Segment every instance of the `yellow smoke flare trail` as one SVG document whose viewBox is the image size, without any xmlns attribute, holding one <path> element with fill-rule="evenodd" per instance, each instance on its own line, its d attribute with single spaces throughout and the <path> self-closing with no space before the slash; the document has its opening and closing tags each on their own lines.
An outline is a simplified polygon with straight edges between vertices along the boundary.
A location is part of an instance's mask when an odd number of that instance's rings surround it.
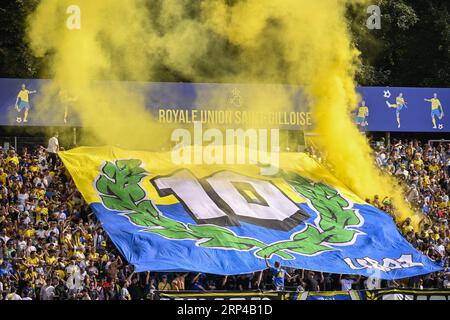
<svg viewBox="0 0 450 320">
<path fill-rule="evenodd" d="M 412 217 L 416 226 L 421 216 L 410 209 L 396 180 L 383 175 L 376 167 L 367 141 L 358 131 L 351 119 L 351 110 L 357 106 L 358 99 L 354 77 L 359 55 L 352 45 L 345 14 L 348 5 L 361 5 L 361 13 L 365 14 L 368 3 L 364 0 L 126 0 L 43 0 L 29 18 L 28 40 L 33 51 L 37 56 L 52 54 L 48 68 L 55 81 L 47 88 L 40 105 L 44 108 L 46 97 L 63 90 L 78 98 L 75 108 L 84 125 L 92 130 L 95 142 L 131 148 L 145 148 L 149 145 L 164 146 L 171 128 L 163 130 L 145 110 L 143 94 L 118 82 L 107 86 L 98 85 L 98 79 L 118 80 L 122 79 L 158 81 L 162 70 L 170 69 L 177 75 L 196 82 L 267 83 L 282 83 L 299 85 L 303 87 L 311 105 L 319 147 L 326 153 L 336 176 L 362 198 L 387 195 L 392 197 L 399 218 Z M 261 111 L 269 111 L 293 109 L 289 92 L 278 91 L 268 92 L 262 89 L 245 108 Z M 82 22 L 80 30 L 69 30 L 65 27 L 67 6 L 75 4 L 81 8 Z"/>
<path fill-rule="evenodd" d="M 351 46 L 351 39 L 344 16 L 347 4 L 363 3 L 366 1 L 272 1 L 250 0 L 228 10 L 223 2 L 210 17 L 219 33 L 227 35 L 230 40 L 247 49 L 245 54 L 252 55 L 259 52 L 259 41 L 266 41 L 259 36 L 268 20 L 276 18 L 280 19 L 284 27 L 277 35 L 281 43 L 286 46 L 284 53 L 290 68 L 278 72 L 274 70 L 273 60 L 265 65 L 274 73 L 276 78 L 282 78 L 281 74 L 285 73 L 288 81 L 303 85 L 310 99 L 314 117 L 316 121 L 315 131 L 318 135 L 317 140 L 321 148 L 327 155 L 327 160 L 334 169 L 334 174 L 361 198 L 371 198 L 375 195 L 391 197 L 399 220 L 411 217 L 416 228 L 424 216 L 413 211 L 406 202 L 402 189 L 396 180 L 383 174 L 375 165 L 369 144 L 365 137 L 360 134 L 351 118 L 351 111 L 357 106 L 358 100 L 354 80 L 358 56 L 358 52 Z"/>
</svg>

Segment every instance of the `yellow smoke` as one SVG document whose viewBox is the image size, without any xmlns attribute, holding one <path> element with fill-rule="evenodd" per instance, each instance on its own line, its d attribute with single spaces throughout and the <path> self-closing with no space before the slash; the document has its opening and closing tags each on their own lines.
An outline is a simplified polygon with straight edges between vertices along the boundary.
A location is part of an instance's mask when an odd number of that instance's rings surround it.
<svg viewBox="0 0 450 320">
<path fill-rule="evenodd" d="M 84 126 L 93 132 L 92 140 L 98 144 L 112 144 L 138 148 L 151 137 L 155 137 L 155 131 L 164 129 L 155 126 L 151 115 L 145 112 L 143 96 L 139 90 L 130 90 L 129 84 L 118 82 L 124 77 L 131 80 L 137 80 L 151 72 L 151 61 L 147 55 L 150 38 L 145 33 L 149 26 L 140 1 L 129 1 L 125 6 L 123 1 L 92 1 L 84 0 L 76 1 L 46 0 L 41 2 L 37 9 L 29 18 L 28 36 L 31 47 L 37 56 L 51 55 L 49 68 L 54 80 L 51 84 L 47 85 L 39 101 L 40 117 L 50 116 L 44 111 L 52 97 L 61 94 L 74 100 L 70 107 L 75 108 L 68 113 L 77 113 Z M 71 4 L 77 4 L 81 9 L 82 24 L 80 30 L 72 30 L 66 27 L 67 9 Z M 152 143 L 158 144 L 163 141 L 155 138 Z M 101 80 L 112 80 L 107 84 Z"/>
<path fill-rule="evenodd" d="M 352 45 L 345 15 L 347 5 L 365 4 L 365 0 L 161 0 L 70 0 L 42 0 L 37 9 L 29 18 L 28 36 L 31 47 L 37 56 L 51 55 L 49 68 L 55 80 L 47 90 L 50 95 L 63 89 L 78 98 L 75 108 L 85 127 L 91 128 L 95 142 L 133 148 L 145 148 L 150 144 L 163 146 L 171 129 L 162 130 L 145 110 L 142 92 L 130 90 L 119 83 L 102 86 L 96 80 L 137 80 L 158 81 L 162 74 L 167 75 L 167 70 L 180 77 L 196 82 L 269 83 L 285 83 L 303 86 L 311 105 L 319 147 L 327 154 L 336 176 L 361 197 L 392 196 L 400 218 L 414 215 L 409 208 L 396 181 L 381 174 L 375 166 L 369 145 L 364 137 L 359 133 L 351 119 L 351 111 L 359 104 L 354 79 L 359 54 Z M 249 107 L 258 111 L 291 108 L 288 92 L 267 92 L 262 89 L 249 103 Z M 65 26 L 67 16 L 64 11 L 71 3 L 81 7 L 82 19 L 81 30 L 68 30 Z M 361 11 L 365 13 L 365 6 L 361 6 Z"/>
</svg>

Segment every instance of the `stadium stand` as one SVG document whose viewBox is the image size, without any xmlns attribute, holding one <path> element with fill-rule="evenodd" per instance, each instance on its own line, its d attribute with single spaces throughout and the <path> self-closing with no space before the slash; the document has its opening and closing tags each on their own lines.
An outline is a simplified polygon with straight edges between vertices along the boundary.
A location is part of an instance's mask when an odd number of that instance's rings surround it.
<svg viewBox="0 0 450 320">
<path fill-rule="evenodd" d="M 11 146 L 0 151 L 0 299 L 11 300 L 136 300 L 157 298 L 160 292 L 175 292 L 190 290 L 202 292 L 219 290 L 238 291 L 260 290 L 265 291 L 274 289 L 274 278 L 271 270 L 251 274 L 225 277 L 214 275 L 188 273 L 161 274 L 150 272 L 138 273 L 122 258 L 108 238 L 89 206 L 85 202 L 59 159 L 54 170 L 49 163 L 49 154 L 44 146 L 16 150 Z M 450 172 L 450 143 L 427 143 L 416 140 L 393 140 L 391 144 L 377 143 L 374 148 L 374 161 L 385 171 L 405 181 L 408 186 L 407 199 L 412 205 L 426 214 L 422 232 L 413 229 L 409 221 L 398 221 L 399 230 L 413 246 L 444 267 L 448 267 L 450 246 L 448 179 Z M 372 288 L 367 278 L 337 275 L 304 270 L 288 270 L 291 277 L 284 282 L 284 289 L 297 292 L 361 290 Z M 450 288 L 448 273 L 443 272 L 396 281 L 380 281 L 377 288 L 401 288 L 434 289 Z M 377 194 L 365 201 L 389 213 L 394 214 L 389 198 L 381 199 Z M 319 160 L 320 156 L 310 147 L 307 151 Z"/>
</svg>

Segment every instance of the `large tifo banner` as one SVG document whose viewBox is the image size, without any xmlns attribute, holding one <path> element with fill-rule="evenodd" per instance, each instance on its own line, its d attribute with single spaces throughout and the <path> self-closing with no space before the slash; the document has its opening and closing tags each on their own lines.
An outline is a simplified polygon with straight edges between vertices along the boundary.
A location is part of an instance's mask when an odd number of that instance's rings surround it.
<svg viewBox="0 0 450 320">
<path fill-rule="evenodd" d="M 223 84 L 180 83 L 153 83 L 121 82 L 126 89 L 141 94 L 147 110 L 152 113 L 161 125 L 190 125 L 194 122 L 199 122 L 217 127 L 238 128 L 256 126 L 294 130 L 312 131 L 317 120 L 311 112 L 310 105 L 301 88 L 295 86 L 279 85 Z M 362 103 L 355 107 L 353 115 L 355 123 L 363 131 L 404 132 L 450 132 L 450 93 L 450 89 L 415 88 L 358 87 L 357 90 L 361 97 Z M 55 92 L 50 96 L 44 96 L 44 89 L 52 80 L 0 79 L 0 125 L 21 126 L 83 126 L 74 111 L 77 101 L 76 97 L 70 97 L 64 92 Z M 262 102 L 267 108 L 267 101 L 271 102 L 273 111 L 259 109 Z M 107 86 L 109 82 L 98 82 L 93 85 Z"/>
<path fill-rule="evenodd" d="M 269 257 L 271 264 L 279 260 L 283 266 L 334 273 L 357 274 L 387 279 L 403 278 L 438 271 L 442 268 L 412 247 L 399 233 L 393 220 L 389 215 L 369 205 L 352 193 L 323 167 L 305 154 L 289 153 L 280 154 L 280 170 L 276 176 L 262 176 L 258 165 L 214 166 L 187 165 L 179 168 L 173 165 L 170 153 L 156 153 L 131 151 L 108 147 L 96 148 L 83 147 L 60 153 L 61 158 L 84 197 L 92 207 L 107 233 L 126 259 L 135 266 L 138 272 L 150 271 L 182 272 L 187 271 L 226 275 L 244 274 L 266 269 L 264 257 Z"/>
</svg>

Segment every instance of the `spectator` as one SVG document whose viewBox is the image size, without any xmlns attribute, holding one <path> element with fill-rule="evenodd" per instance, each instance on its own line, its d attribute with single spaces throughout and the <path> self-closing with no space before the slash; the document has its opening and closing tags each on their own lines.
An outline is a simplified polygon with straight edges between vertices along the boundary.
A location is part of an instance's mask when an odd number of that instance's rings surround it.
<svg viewBox="0 0 450 320">
<path fill-rule="evenodd" d="M 57 153 L 59 150 L 59 145 L 58 136 L 59 136 L 57 132 L 49 139 L 47 151 L 48 151 L 48 160 L 51 165 L 54 171 L 56 169 L 57 161 Z"/>
<path fill-rule="evenodd" d="M 172 290 L 171 285 L 168 281 L 168 279 L 167 275 L 163 275 L 160 282 L 159 282 L 158 286 L 158 290 L 161 291 L 170 291 Z"/>
<path fill-rule="evenodd" d="M 317 280 L 315 272 L 311 271 L 307 271 L 307 276 L 304 282 L 305 282 L 306 285 L 305 290 L 308 291 L 313 292 L 320 291 L 320 288 L 318 280 Z"/>
<path fill-rule="evenodd" d="M 356 279 L 352 277 L 349 275 L 341 275 L 340 280 L 341 287 L 341 291 L 348 291 L 352 290 L 352 286 L 359 281 L 361 277 L 360 276 L 357 278 Z"/>
</svg>

